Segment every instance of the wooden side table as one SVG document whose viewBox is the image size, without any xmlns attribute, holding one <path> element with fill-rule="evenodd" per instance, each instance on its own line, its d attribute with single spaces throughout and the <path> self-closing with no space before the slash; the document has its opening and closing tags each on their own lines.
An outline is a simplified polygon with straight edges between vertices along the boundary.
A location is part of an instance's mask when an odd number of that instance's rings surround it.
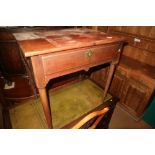
<svg viewBox="0 0 155 155">
<path fill-rule="evenodd" d="M 63 30 L 58 30 L 54 31 L 48 30 L 25 31 L 13 33 L 24 55 L 32 64 L 33 71 L 36 84 L 39 92 L 47 123 L 49 128 L 53 128 L 52 123 L 52 117 L 46 90 L 46 86 L 50 79 L 51 79 L 68 74 L 82 70 L 87 70 L 91 67 L 99 65 L 106 63 L 110 63 L 110 67 L 108 76 L 103 96 L 104 97 L 106 96 L 114 71 L 115 65 L 118 63 L 121 51 L 122 44 L 124 40 L 124 37 L 119 37 L 101 32 L 96 31 L 87 29 L 65 29 Z"/>
</svg>

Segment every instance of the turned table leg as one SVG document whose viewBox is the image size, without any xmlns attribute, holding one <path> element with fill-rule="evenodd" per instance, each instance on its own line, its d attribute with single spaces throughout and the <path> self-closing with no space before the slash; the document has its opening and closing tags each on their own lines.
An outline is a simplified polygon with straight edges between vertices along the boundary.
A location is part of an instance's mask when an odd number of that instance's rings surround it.
<svg viewBox="0 0 155 155">
<path fill-rule="evenodd" d="M 48 127 L 49 128 L 53 128 L 52 124 L 52 120 L 50 107 L 47 95 L 46 88 L 39 88 L 39 90 L 38 88 L 39 92 L 41 100 L 41 101 L 43 108 L 47 123 Z"/>
<path fill-rule="evenodd" d="M 114 72 L 115 66 L 116 65 L 112 62 L 110 65 L 109 71 L 106 83 L 103 96 L 103 98 L 104 100 L 107 94 L 107 92 L 109 88 L 112 78 Z"/>
</svg>

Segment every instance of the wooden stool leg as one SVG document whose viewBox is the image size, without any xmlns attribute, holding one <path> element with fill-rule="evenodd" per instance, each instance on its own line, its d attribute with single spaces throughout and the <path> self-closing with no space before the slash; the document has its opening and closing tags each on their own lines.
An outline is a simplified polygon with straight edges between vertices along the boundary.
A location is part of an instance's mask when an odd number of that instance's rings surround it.
<svg viewBox="0 0 155 155">
<path fill-rule="evenodd" d="M 48 127 L 49 128 L 53 128 L 52 123 L 51 111 L 50 108 L 47 95 L 46 90 L 45 88 L 40 88 L 38 89 L 39 91 L 40 96 L 41 100 L 41 101 L 43 108 L 47 123 Z"/>
<path fill-rule="evenodd" d="M 107 94 L 107 92 L 109 88 L 111 81 L 114 71 L 115 67 L 115 64 L 113 64 L 113 61 L 110 65 L 109 71 L 106 83 L 103 96 L 103 98 L 104 100 Z"/>
</svg>

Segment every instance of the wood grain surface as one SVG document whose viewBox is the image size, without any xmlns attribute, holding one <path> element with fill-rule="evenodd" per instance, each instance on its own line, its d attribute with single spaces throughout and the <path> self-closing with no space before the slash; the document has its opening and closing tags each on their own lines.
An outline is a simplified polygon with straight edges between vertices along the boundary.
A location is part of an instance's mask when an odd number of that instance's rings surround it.
<svg viewBox="0 0 155 155">
<path fill-rule="evenodd" d="M 101 45 L 109 43 L 119 42 L 124 40 L 124 37 L 119 37 L 102 32 L 94 30 L 86 29 L 79 29 L 81 28 L 75 29 L 76 28 L 72 29 L 52 30 L 35 30 L 27 32 L 19 32 L 13 33 L 14 36 L 18 42 L 23 52 L 26 57 L 42 54 L 48 53 L 55 52 L 72 49 L 80 48 L 84 47 L 97 45 Z"/>
</svg>

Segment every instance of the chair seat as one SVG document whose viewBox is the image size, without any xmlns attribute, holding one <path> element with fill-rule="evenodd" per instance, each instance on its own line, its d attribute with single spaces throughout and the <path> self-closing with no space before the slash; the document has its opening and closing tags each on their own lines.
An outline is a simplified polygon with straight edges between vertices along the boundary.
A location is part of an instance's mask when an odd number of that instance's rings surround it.
<svg viewBox="0 0 155 155">
<path fill-rule="evenodd" d="M 155 87 L 155 67 L 141 62 L 133 59 L 129 57 L 123 55 L 121 58 L 119 65 L 117 69 L 123 74 L 124 74 L 130 78 L 135 79 L 135 80 L 145 84 L 146 84 L 146 82 L 149 87 L 154 89 Z"/>
</svg>

